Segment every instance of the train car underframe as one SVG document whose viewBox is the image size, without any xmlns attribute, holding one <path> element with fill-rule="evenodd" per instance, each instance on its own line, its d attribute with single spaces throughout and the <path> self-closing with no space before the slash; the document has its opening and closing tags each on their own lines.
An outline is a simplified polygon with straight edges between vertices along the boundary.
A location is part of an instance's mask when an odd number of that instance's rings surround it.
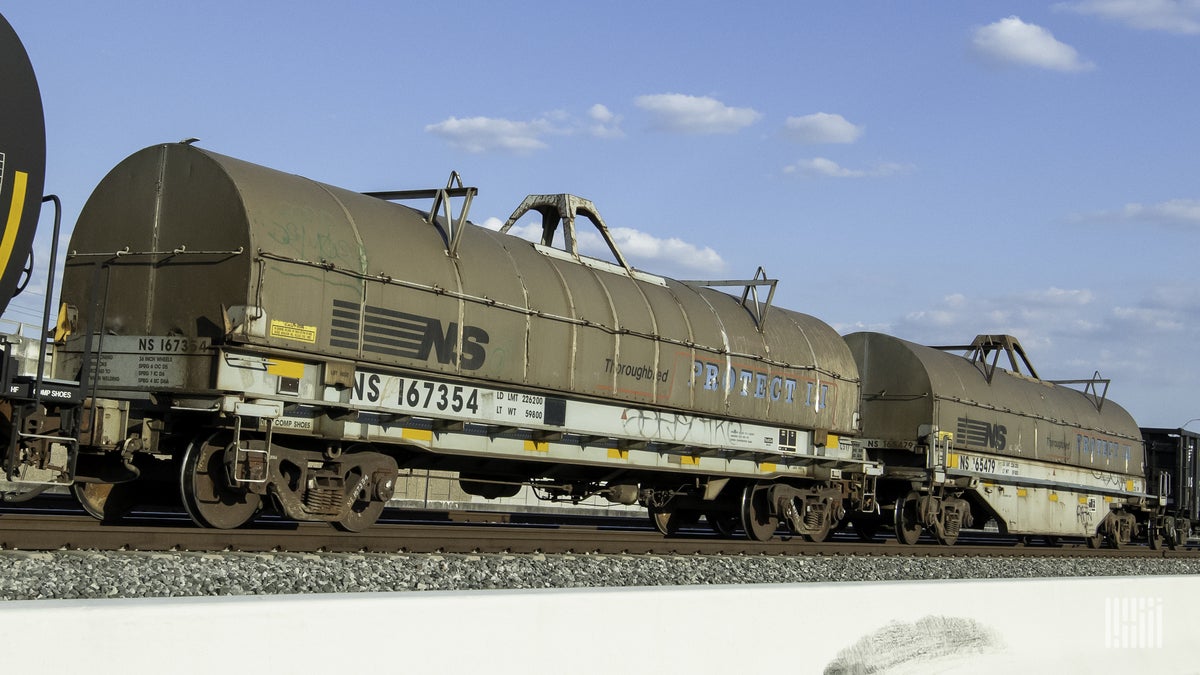
<svg viewBox="0 0 1200 675">
<path fill-rule="evenodd" d="M 715 531 L 729 537 L 740 528 L 750 539 L 769 540 L 780 525 L 809 541 L 821 541 L 849 522 L 862 539 L 871 541 L 881 529 L 892 529 L 900 542 L 913 545 L 926 531 L 942 544 L 953 545 L 964 528 L 994 520 L 1000 533 L 1032 538 L 1083 537 L 1091 546 L 1121 546 L 1140 540 L 1157 549 L 1185 543 L 1192 523 L 1178 523 L 1141 484 L 1112 490 L 1113 477 L 1103 477 L 1099 485 L 1043 484 L 1027 475 L 1019 480 L 997 474 L 990 458 L 1010 463 L 1009 470 L 1032 475 L 1037 464 L 949 449 L 875 451 L 876 465 L 861 451 L 848 450 L 841 458 L 822 457 L 830 448 L 809 447 L 806 455 L 787 457 L 508 426 L 401 416 L 335 406 L 299 412 L 292 402 L 228 395 L 205 401 L 164 396 L 145 399 L 88 398 L 81 411 L 68 403 L 8 404 L 4 413 L 8 479 L 34 485 L 29 497 L 52 485 L 69 485 L 85 509 L 98 519 L 117 520 L 136 504 L 180 504 L 202 526 L 228 528 L 244 525 L 269 504 L 291 519 L 329 522 L 343 530 L 360 531 L 374 523 L 393 494 L 398 473 L 406 468 L 462 471 L 465 491 L 488 498 L 506 497 L 528 484 L 550 501 L 577 502 L 597 494 L 615 503 L 643 505 L 658 531 L 670 535 L 704 518 Z M 923 456 L 942 462 L 934 467 L 903 466 Z M 841 439 L 842 450 L 864 444 Z"/>
<path fill-rule="evenodd" d="M 117 520 L 138 504 L 180 504 L 201 526 L 232 529 L 250 521 L 269 504 L 294 520 L 324 521 L 346 531 L 361 531 L 375 522 L 394 492 L 398 474 L 405 469 L 461 471 L 463 490 L 487 498 L 509 497 L 526 484 L 552 502 L 577 502 L 597 494 L 615 503 L 643 505 L 656 529 L 669 536 L 703 519 L 719 534 L 730 537 L 739 529 L 753 540 L 770 540 L 780 525 L 809 541 L 821 541 L 847 522 L 863 540 L 873 540 L 881 529 L 892 529 L 900 543 L 915 544 L 925 532 L 944 545 L 953 545 L 963 529 L 994 520 L 1000 533 L 1055 542 L 1063 535 L 1082 537 L 1093 547 L 1142 541 L 1154 548 L 1175 547 L 1186 541 L 1191 526 L 1167 515 L 1154 497 L 1015 481 L 962 467 L 904 467 L 898 453 L 881 453 L 887 468 L 861 459 L 849 462 L 808 457 L 788 465 L 802 470 L 791 476 L 755 474 L 721 475 L 688 468 L 717 460 L 773 472 L 780 468 L 762 460 L 733 460 L 727 453 L 706 449 L 547 433 L 533 429 L 494 428 L 425 419 L 407 419 L 388 432 L 379 427 L 375 436 L 398 435 L 402 442 L 361 433 L 362 424 L 353 413 L 338 409 L 312 426 L 327 431 L 352 423 L 360 432 L 329 438 L 276 431 L 284 409 L 283 402 L 250 402 L 228 396 L 211 401 L 207 410 L 185 409 L 198 401 L 177 401 L 167 407 L 147 401 L 89 399 L 80 414 L 67 405 L 67 418 L 79 415 L 78 438 L 65 438 L 57 405 L 8 413 L 9 476 L 46 485 L 67 484 L 87 511 L 101 520 Z M 1029 509 L 1030 503 L 1074 514 L 1072 524 Z M 577 462 L 555 462 L 550 446 L 570 446 Z M 20 445 L 13 440 L 12 419 L 24 424 Z M 643 461 L 630 464 L 631 453 Z"/>
<path fill-rule="evenodd" d="M 879 481 L 883 520 L 892 526 L 900 543 L 915 544 L 925 531 L 942 544 L 953 544 L 962 529 L 993 522 L 1000 534 L 1018 536 L 1028 543 L 1038 536 L 1055 545 L 1063 535 L 1082 537 L 1092 549 L 1105 545 L 1118 548 L 1139 540 L 1154 548 L 1175 547 L 1186 541 L 1186 531 L 1168 516 L 1157 497 L 1142 492 L 1143 485 L 1120 475 L 1056 465 L 1052 469 L 1065 477 L 1056 483 L 1031 477 L 1040 464 L 1004 456 L 989 456 L 943 448 L 930 447 L 915 455 L 907 450 L 882 451 L 880 455 L 887 468 Z M 903 465 L 924 457 L 941 463 L 927 467 Z M 998 474 L 996 466 L 1002 466 L 1021 477 Z"/>
<path fill-rule="evenodd" d="M 73 492 L 88 511 L 98 518 L 115 521 L 136 503 L 180 503 L 199 525 L 226 529 L 246 524 L 269 503 L 292 520 L 326 521 L 344 530 L 359 531 L 373 524 L 394 492 L 398 471 L 419 469 L 460 471 L 465 491 L 489 498 L 510 496 L 526 484 L 551 501 L 577 502 L 597 494 L 615 503 L 645 505 L 656 528 L 669 535 L 703 515 L 717 532 L 730 535 L 739 527 L 754 539 L 769 539 L 782 521 L 796 534 L 818 541 L 826 538 L 848 511 L 860 510 L 880 469 L 848 440 L 830 438 L 828 447 L 807 444 L 799 451 L 759 452 L 441 419 L 388 415 L 336 406 L 300 411 L 291 403 L 229 395 L 207 400 L 163 396 L 140 401 L 104 397 L 87 401 Z"/>
</svg>

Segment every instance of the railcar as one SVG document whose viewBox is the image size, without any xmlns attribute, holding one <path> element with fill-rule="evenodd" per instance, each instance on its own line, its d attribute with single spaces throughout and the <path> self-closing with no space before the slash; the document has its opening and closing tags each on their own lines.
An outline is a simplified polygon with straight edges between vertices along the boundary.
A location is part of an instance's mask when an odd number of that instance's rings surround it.
<svg viewBox="0 0 1200 675">
<path fill-rule="evenodd" d="M 1148 485 L 1162 497 L 1163 507 L 1155 516 L 1158 528 L 1167 542 L 1183 542 L 1195 536 L 1200 525 L 1200 465 L 1197 461 L 1197 452 L 1200 447 L 1200 434 L 1183 428 L 1141 428 L 1146 447 Z"/>
<path fill-rule="evenodd" d="M 10 24 L 0 15 L 0 82 L 4 83 L 5 105 L 0 106 L 0 211 L 4 214 L 3 235 L 0 239 L 0 312 L 27 281 L 33 269 L 30 259 L 33 240 L 38 221 L 44 186 L 46 153 L 44 120 L 40 93 L 34 72 L 25 49 Z"/>
<path fill-rule="evenodd" d="M 330 521 L 350 530 L 369 526 L 392 495 L 398 468 L 447 469 L 463 472 L 463 489 L 486 496 L 507 496 L 524 484 L 571 501 L 599 493 L 621 503 L 643 503 L 664 532 L 700 515 L 768 537 L 782 519 L 802 534 L 822 538 L 846 510 L 858 509 L 877 467 L 852 440 L 857 431 L 858 379 L 851 353 L 836 331 L 816 318 L 755 301 L 766 275 L 744 282 L 742 297 L 649 274 L 628 266 L 592 203 L 569 195 L 530 196 L 513 215 L 540 214 L 545 235 L 539 244 L 475 226 L 465 218 L 473 191 L 454 177 L 443 189 L 366 194 L 347 191 L 179 143 L 155 146 L 134 154 L 102 180 L 82 210 L 65 265 L 56 373 L 86 383 L 85 425 L 70 463 L 80 499 L 102 514 L 113 492 L 174 476 L 185 505 L 199 524 L 235 528 L 251 519 L 268 499 L 293 519 Z M 577 215 L 592 221 L 610 246 L 614 263 L 580 255 L 574 230 Z M 429 212 L 394 203 L 418 197 L 434 200 Z M 563 246 L 552 245 L 561 227 Z"/>
<path fill-rule="evenodd" d="M 1160 506 L 1158 495 L 1147 491 L 1144 447 L 1140 431 L 1128 412 L 1106 397 L 1108 382 L 1098 379 L 1066 382 L 1040 380 L 1019 342 L 1010 336 L 980 335 L 969 346 L 927 347 L 882 334 L 863 332 L 845 337 L 858 365 L 863 387 L 863 439 L 886 468 L 879 482 L 879 500 L 889 506 L 883 514 L 902 542 L 913 543 L 926 530 L 943 543 L 953 543 L 964 526 L 993 519 L 1001 532 L 1027 536 L 1081 536 L 1097 547 L 1104 540 L 1118 546 L 1144 535 L 1157 545 L 1164 543 L 1153 518 Z"/>
</svg>

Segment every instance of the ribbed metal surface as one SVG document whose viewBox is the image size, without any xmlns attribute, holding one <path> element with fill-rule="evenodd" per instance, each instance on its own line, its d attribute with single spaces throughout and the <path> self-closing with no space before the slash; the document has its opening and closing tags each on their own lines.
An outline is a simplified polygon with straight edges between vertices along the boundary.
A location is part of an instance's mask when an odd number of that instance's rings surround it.
<svg viewBox="0 0 1200 675">
<path fill-rule="evenodd" d="M 990 381 L 980 366 L 961 356 L 878 333 L 856 333 L 846 337 L 858 363 L 863 379 L 864 436 L 898 442 L 913 442 L 932 429 L 953 434 L 953 448 L 1024 457 L 1138 475 L 1143 473 L 1144 450 L 1139 429 L 1130 415 L 1116 403 L 1107 399 L 1100 405 L 1079 390 L 997 369 Z"/>
<path fill-rule="evenodd" d="M 84 209 L 70 246 L 78 255 L 68 262 L 63 299 L 86 308 L 94 290 L 108 289 L 102 325 L 82 328 L 120 335 L 187 335 L 248 343 L 577 395 L 853 435 L 858 401 L 857 371 L 849 351 L 833 328 L 810 316 L 773 307 L 761 333 L 739 298 L 707 288 L 630 273 L 616 265 L 595 264 L 469 224 L 461 231 L 456 258 L 447 252 L 451 235 L 441 221 L 431 225 L 420 211 L 183 145 L 166 145 L 145 149 L 124 161 L 100 184 Z M 248 307 L 248 317 L 227 334 L 225 308 Z M 182 246 L 189 251 L 245 250 L 243 254 L 171 255 Z M 105 261 L 106 272 L 95 275 L 96 261 Z M 113 255 L 126 249 L 143 255 Z"/>
</svg>

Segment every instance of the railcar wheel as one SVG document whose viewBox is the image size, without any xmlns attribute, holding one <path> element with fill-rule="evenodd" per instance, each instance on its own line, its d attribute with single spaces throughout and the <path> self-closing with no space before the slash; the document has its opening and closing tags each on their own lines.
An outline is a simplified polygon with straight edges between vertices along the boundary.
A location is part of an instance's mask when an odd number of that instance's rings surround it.
<svg viewBox="0 0 1200 675">
<path fill-rule="evenodd" d="M 652 507 L 648 509 L 651 521 L 657 531 L 664 536 L 672 536 L 677 533 L 681 523 L 681 519 L 679 514 L 674 508 Z"/>
<path fill-rule="evenodd" d="M 103 522 L 117 522 L 130 512 L 136 501 L 136 490 L 131 483 L 74 483 L 71 487 L 72 494 L 87 513 L 94 518 Z"/>
<path fill-rule="evenodd" d="M 375 524 L 385 508 L 385 503 L 381 501 L 370 501 L 358 500 L 353 507 L 349 515 L 343 519 L 332 523 L 335 528 L 345 532 L 362 532 Z"/>
<path fill-rule="evenodd" d="M 861 518 L 853 518 L 851 523 L 858 539 L 864 542 L 871 542 L 875 541 L 880 528 L 879 522 L 875 519 Z"/>
<path fill-rule="evenodd" d="M 1160 550 L 1164 548 L 1164 537 L 1160 528 L 1151 526 L 1147 536 L 1149 547 L 1153 550 Z"/>
<path fill-rule="evenodd" d="M 673 507 L 651 507 L 649 511 L 650 517 L 655 529 L 665 536 L 673 536 L 682 528 L 696 524 L 699 520 L 699 512 L 677 509 Z"/>
<path fill-rule="evenodd" d="M 740 520 L 738 516 L 734 514 L 722 513 L 710 513 L 705 514 L 705 518 L 713 532 L 723 538 L 732 538 L 737 528 L 740 524 Z"/>
<path fill-rule="evenodd" d="M 741 502 L 741 522 L 744 530 L 749 538 L 756 541 L 766 541 L 772 538 L 779 525 L 779 518 L 769 514 L 768 490 L 763 487 L 748 484 L 743 491 Z"/>
<path fill-rule="evenodd" d="M 336 529 L 346 532 L 362 532 L 374 525 L 386 507 L 387 498 L 381 498 L 381 495 L 373 495 L 377 498 L 372 499 L 372 495 L 367 490 L 359 490 L 347 516 L 340 520 L 331 523 Z M 346 477 L 347 484 L 362 484 L 360 481 L 363 475 L 361 471 L 356 470 L 350 472 Z M 393 485 L 390 483 L 385 486 L 389 491 L 387 496 L 390 496 Z"/>
<path fill-rule="evenodd" d="M 1088 548 L 1093 549 L 1099 549 L 1104 541 L 1104 536 L 1098 532 L 1097 533 L 1085 538 Z"/>
<path fill-rule="evenodd" d="M 1170 550 L 1176 550 L 1179 543 L 1179 531 L 1176 524 L 1172 521 L 1168 521 L 1167 526 L 1161 530 L 1164 538 L 1164 546 Z"/>
<path fill-rule="evenodd" d="M 917 543 L 924 529 L 919 516 L 919 504 L 920 494 L 914 491 L 897 501 L 895 509 L 895 532 L 897 540 L 901 543 L 907 545 L 913 545 Z"/>
<path fill-rule="evenodd" d="M 223 458 L 228 438 L 227 434 L 215 433 L 204 439 L 197 437 L 186 448 L 180 471 L 180 490 L 184 506 L 189 515 L 200 526 L 221 529 L 233 529 L 245 524 L 252 519 L 262 506 L 261 496 L 230 484 Z"/>
</svg>

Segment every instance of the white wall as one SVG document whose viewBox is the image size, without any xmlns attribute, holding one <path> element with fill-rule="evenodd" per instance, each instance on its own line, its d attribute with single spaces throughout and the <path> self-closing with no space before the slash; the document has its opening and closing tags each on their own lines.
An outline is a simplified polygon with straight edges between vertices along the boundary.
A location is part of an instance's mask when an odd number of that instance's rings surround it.
<svg viewBox="0 0 1200 675">
<path fill-rule="evenodd" d="M 0 602 L 0 636 L 6 649 L 0 660 L 9 672 L 65 667 L 86 673 L 268 672 L 481 673 L 738 673 L 774 667 L 789 673 L 821 672 L 842 650 L 873 634 L 878 638 L 856 657 L 861 665 L 892 666 L 879 672 L 1136 672 L 1200 670 L 1200 577 L 1167 577 L 856 583 L 522 591 L 439 592 L 128 600 Z"/>
</svg>

